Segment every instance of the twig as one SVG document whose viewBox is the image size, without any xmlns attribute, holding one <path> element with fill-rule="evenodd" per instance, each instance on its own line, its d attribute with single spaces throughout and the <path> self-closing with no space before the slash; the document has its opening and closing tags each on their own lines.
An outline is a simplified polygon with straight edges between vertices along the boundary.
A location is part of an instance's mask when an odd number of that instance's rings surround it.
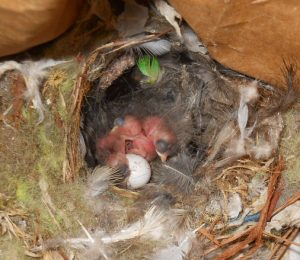
<svg viewBox="0 0 300 260">
<path fill-rule="evenodd" d="M 95 241 L 92 237 L 88 231 L 78 219 L 77 221 L 83 230 L 90 241 L 92 243 L 96 242 Z"/>
<path fill-rule="evenodd" d="M 139 44 L 151 41 L 152 40 L 156 39 L 165 34 L 171 31 L 172 30 L 167 30 L 165 31 L 160 33 L 148 35 L 143 37 L 137 37 L 119 41 L 109 43 L 101 46 L 95 49 L 92 53 L 93 54 L 100 52 L 104 51 L 102 50 L 110 49 L 116 47 L 118 47 L 117 48 L 107 52 L 107 54 L 118 51 L 125 48 L 132 47 Z"/>
<path fill-rule="evenodd" d="M 135 65 L 135 61 L 133 55 L 129 53 L 130 54 L 125 54 L 119 58 L 113 61 L 106 70 L 101 73 L 100 81 L 98 85 L 101 89 L 105 89 L 109 87 L 112 83 L 115 80 L 124 73 L 124 71 L 128 70 L 129 69 Z"/>
<path fill-rule="evenodd" d="M 137 192 L 133 191 L 119 188 L 120 187 L 112 186 L 111 189 L 117 194 L 126 198 L 132 199 L 136 199 L 141 195 Z"/>
<path fill-rule="evenodd" d="M 42 201 L 44 204 L 50 216 L 53 220 L 53 221 L 60 231 L 61 230 L 62 230 L 61 226 L 60 225 L 56 219 L 53 213 L 50 208 L 48 203 L 43 199 L 42 200 Z"/>
<path fill-rule="evenodd" d="M 272 252 L 271 257 L 270 255 L 269 260 L 280 260 L 285 253 L 289 247 L 290 243 L 289 245 L 286 241 L 283 241 L 283 244 L 278 244 Z M 299 229 L 297 228 L 291 228 L 283 237 L 284 239 L 288 238 L 289 241 L 293 241 L 299 232 Z M 280 241 L 282 241 L 281 239 Z"/>
<path fill-rule="evenodd" d="M 278 252 L 280 248 L 285 247 L 287 246 L 284 244 L 282 245 L 281 241 L 279 242 L 277 241 L 275 246 L 271 253 L 271 257 L 270 255 L 269 260 L 273 259 L 273 256 Z M 284 234 L 283 238 L 288 238 L 291 234 L 296 228 L 291 228 Z"/>
<path fill-rule="evenodd" d="M 229 238 L 227 238 L 221 241 L 220 246 L 214 246 L 210 248 L 204 252 L 203 256 L 207 255 L 221 247 L 223 247 L 223 246 L 233 242 L 238 239 L 239 239 L 253 231 L 254 227 L 250 227 L 250 228 L 240 233 L 236 234 Z"/>
<path fill-rule="evenodd" d="M 72 95 L 74 96 L 74 100 L 70 110 L 70 113 L 74 119 L 73 123 L 70 125 L 65 127 L 66 138 L 67 156 L 67 160 L 64 164 L 63 178 L 64 182 L 71 181 L 75 179 L 75 174 L 80 162 L 79 157 L 79 138 L 78 138 L 80 130 L 80 114 L 82 103 L 86 93 L 90 88 L 90 84 L 87 80 L 87 73 L 88 67 L 86 63 L 85 63 L 82 68 L 81 72 L 77 79 Z"/>
<path fill-rule="evenodd" d="M 297 246 L 300 247 L 300 243 L 295 242 L 291 240 L 278 236 L 267 232 L 263 232 L 263 235 L 271 237 L 276 239 L 282 241 L 286 242 L 289 246 L 290 245 L 292 244 Z"/>
<path fill-rule="evenodd" d="M 203 229 L 199 229 L 198 232 L 200 233 L 211 241 L 218 246 L 221 246 L 221 243 L 217 240 L 215 239 L 214 235 L 210 234 L 207 229 L 201 228 Z"/>
<path fill-rule="evenodd" d="M 272 205 L 276 204 L 279 197 L 275 195 L 278 190 L 279 185 L 280 175 L 284 167 L 284 162 L 282 158 L 280 158 L 277 165 L 272 172 L 272 175 L 269 181 L 268 188 L 268 194 L 266 202 L 263 209 L 262 208 L 260 219 L 256 226 L 254 226 L 252 232 L 249 232 L 248 237 L 244 240 L 233 245 L 227 249 L 215 259 L 220 260 L 227 259 L 234 256 L 246 247 L 251 243 L 255 241 L 255 245 L 251 253 L 254 253 L 262 244 L 263 232 L 268 218 L 272 213 L 271 211 L 273 207 Z"/>
<path fill-rule="evenodd" d="M 272 217 L 274 216 L 287 207 L 292 204 L 299 200 L 300 200 L 300 191 L 297 192 L 286 201 L 283 205 L 278 208 L 273 212 Z"/>
</svg>

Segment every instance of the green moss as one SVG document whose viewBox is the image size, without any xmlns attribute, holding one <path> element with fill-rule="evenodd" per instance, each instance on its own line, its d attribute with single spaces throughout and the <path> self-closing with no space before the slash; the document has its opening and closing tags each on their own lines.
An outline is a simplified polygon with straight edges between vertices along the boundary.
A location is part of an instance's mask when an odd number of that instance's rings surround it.
<svg viewBox="0 0 300 260">
<path fill-rule="evenodd" d="M 57 109 L 62 119 L 65 123 L 69 123 L 71 119 L 71 115 L 72 116 L 69 110 L 71 106 L 72 97 L 71 96 L 73 89 L 74 83 L 75 85 L 75 80 L 73 79 L 67 79 L 69 80 L 65 80 L 61 86 L 59 88 L 59 99 Z"/>
<path fill-rule="evenodd" d="M 48 94 L 50 98 L 55 105 L 50 107 L 52 111 L 55 115 L 57 111 L 61 121 L 62 120 L 66 124 L 70 122 L 72 115 L 70 112 L 70 109 L 72 105 L 73 99 L 74 98 L 72 94 L 73 92 L 74 86 L 76 79 L 76 68 L 71 69 L 72 65 L 70 68 L 66 68 L 62 70 L 54 70 L 50 76 L 47 84 L 52 91 Z"/>
<path fill-rule="evenodd" d="M 16 195 L 17 200 L 21 202 L 26 203 L 29 201 L 31 196 L 30 195 L 30 187 L 26 182 L 22 182 L 17 184 Z"/>
<path fill-rule="evenodd" d="M 58 234 L 60 230 L 58 226 L 55 224 L 54 220 L 51 216 L 46 208 L 43 210 L 41 209 L 37 212 L 40 226 L 41 230 L 41 233 L 48 235 L 46 236 L 51 236 L 55 234 Z M 56 217 L 55 218 L 56 220 Z"/>
<path fill-rule="evenodd" d="M 31 103 L 26 103 L 22 108 L 21 112 L 24 120 L 24 124 L 21 124 L 21 128 L 26 129 L 33 127 L 35 127 L 37 123 L 39 118 L 39 114 L 38 114 L 37 110 L 32 107 Z"/>
<path fill-rule="evenodd" d="M 33 235 L 38 231 L 41 236 L 45 239 L 61 235 L 62 231 L 67 232 L 70 236 L 81 230 L 77 220 L 80 220 L 86 227 L 95 226 L 98 220 L 94 215 L 92 211 L 87 204 L 85 194 L 85 184 L 83 180 L 79 180 L 75 183 L 64 184 L 62 179 L 63 175 L 63 165 L 66 158 L 66 135 L 65 131 L 66 127 L 70 125 L 72 119 L 69 111 L 72 105 L 74 96 L 72 95 L 75 78 L 76 70 L 67 71 L 64 80 L 52 81 L 58 85 L 47 85 L 43 90 L 43 100 L 49 100 L 49 105 L 44 102 L 46 107 L 45 112 L 45 120 L 39 125 L 37 125 L 37 114 L 35 110 L 28 105 L 24 106 L 22 110 L 22 115 L 24 119 L 21 124 L 19 129 L 14 131 L 4 127 L 0 129 L 0 140 L 1 152 L 0 169 L 1 173 L 0 192 L 11 198 L 9 204 L 5 201 L 0 201 L 0 207 L 4 209 L 23 208 L 28 215 L 27 232 Z M 17 245 L 15 245 L 15 238 L 9 242 L 15 246 L 9 247 L 0 245 L 0 250 L 5 250 L 5 255 L 0 251 L 0 260 L 4 256 L 10 256 L 3 259 L 24 259 L 24 245 L 22 241 Z M 46 206 L 43 200 L 43 195 L 39 183 L 42 176 L 48 184 L 48 194 L 53 205 Z M 13 250 L 20 250 L 20 256 L 19 253 L 13 254 Z"/>
<path fill-rule="evenodd" d="M 299 122 L 297 122 L 297 115 L 299 112 L 296 108 L 288 112 L 284 117 L 285 123 L 286 125 L 281 142 L 280 151 L 286 161 L 286 168 L 282 174 L 285 181 L 285 186 L 284 193 L 281 199 L 283 201 L 292 195 L 300 189 L 300 156 L 300 133 Z"/>
<path fill-rule="evenodd" d="M 64 139 L 64 133 L 63 129 L 59 128 L 52 124 L 45 123 L 39 127 L 38 132 L 38 140 L 40 152 L 39 154 L 39 158 L 36 163 L 36 169 L 40 174 L 45 175 L 53 175 L 61 178 L 62 174 L 63 164 L 66 154 L 66 145 Z"/>
<path fill-rule="evenodd" d="M 24 256 L 24 247 L 22 243 L 22 241 L 14 239 L 9 239 L 9 237 L 7 236 L 2 236 L 4 237 L 0 237 L 0 259 L 3 260 L 14 260 L 16 259 L 20 260 L 25 259 L 29 259 L 29 257 Z"/>
</svg>

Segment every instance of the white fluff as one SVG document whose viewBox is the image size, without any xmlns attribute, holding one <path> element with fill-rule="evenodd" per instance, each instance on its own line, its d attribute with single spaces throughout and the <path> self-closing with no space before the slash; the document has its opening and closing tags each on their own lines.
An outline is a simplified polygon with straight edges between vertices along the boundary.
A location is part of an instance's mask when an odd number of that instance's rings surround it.
<svg viewBox="0 0 300 260">
<path fill-rule="evenodd" d="M 160 40 L 159 40 L 148 42 L 141 44 L 137 47 L 136 48 L 137 50 L 142 49 L 146 52 L 147 52 L 154 56 L 160 56 L 170 52 L 171 48 L 171 43 L 167 40 L 162 39 Z"/>
<path fill-rule="evenodd" d="M 192 231 L 187 231 L 179 240 L 176 244 L 173 243 L 167 247 L 162 249 L 157 252 L 156 252 L 148 259 L 157 260 L 166 260 L 164 259 L 181 260 L 186 259 L 189 253 L 192 248 L 192 244 L 196 237 L 195 232 L 196 234 L 196 230 Z"/>
<path fill-rule="evenodd" d="M 252 154 L 255 159 L 259 160 L 268 159 L 272 155 L 272 151 L 273 151 L 272 147 L 269 143 L 265 143 L 260 145 L 255 145 L 251 147 L 250 153 Z"/>
<path fill-rule="evenodd" d="M 106 260 L 111 259 L 110 254 L 111 256 L 110 248 L 108 248 L 101 240 L 102 235 L 103 237 L 103 231 L 96 231 L 95 233 L 91 235 L 89 233 L 87 238 L 72 238 L 64 240 L 63 239 L 63 244 L 67 245 L 72 248 L 77 249 L 82 251 L 85 260 L 86 259 L 104 259 Z"/>
<path fill-rule="evenodd" d="M 42 122 L 44 118 L 44 108 L 40 94 L 39 88 L 42 80 L 47 76 L 49 68 L 62 63 L 64 63 L 67 61 L 57 61 L 50 59 L 44 59 L 46 60 L 34 61 L 25 61 L 20 63 L 13 61 L 9 61 L 0 63 L 0 76 L 7 71 L 12 70 L 16 70 L 20 72 L 24 78 L 27 89 L 23 96 L 28 100 L 32 101 L 34 107 L 38 112 L 39 116 L 38 120 L 38 124 Z"/>
<path fill-rule="evenodd" d="M 154 240 L 167 239 L 171 236 L 171 234 L 178 223 L 179 218 L 175 211 L 169 210 L 162 210 L 156 206 L 152 206 L 145 214 L 143 218 L 138 221 L 131 224 L 125 228 L 116 233 L 102 237 L 101 241 L 106 244 L 113 243 L 117 242 L 131 239 L 141 237 Z"/>
<path fill-rule="evenodd" d="M 240 134 L 239 139 L 235 140 L 232 140 L 229 146 L 226 151 L 227 154 L 231 156 L 238 156 L 238 157 L 242 156 L 246 154 L 245 142 L 248 137 L 251 133 L 254 127 L 249 131 L 246 129 L 249 115 L 248 104 L 248 103 L 253 101 L 257 99 L 258 97 L 257 84 L 255 80 L 253 83 L 246 87 L 241 87 L 240 90 L 240 100 L 238 112 L 238 124 L 240 132 Z"/>
<path fill-rule="evenodd" d="M 242 210 L 242 201 L 239 194 L 237 193 L 232 193 L 229 198 L 228 201 L 227 212 L 228 216 L 230 219 L 234 219 L 237 218 Z"/>
<path fill-rule="evenodd" d="M 182 34 L 185 46 L 186 46 L 189 51 L 203 54 L 207 54 L 208 52 L 207 48 L 204 45 L 203 47 L 203 43 L 199 41 L 198 37 L 195 33 L 191 28 L 187 26 L 183 26 L 182 29 Z"/>
<path fill-rule="evenodd" d="M 170 245 L 170 246 L 161 250 L 160 250 L 157 252 L 152 256 L 148 259 L 155 260 L 164 260 L 168 259 L 177 260 L 183 260 L 185 256 L 184 252 L 183 251 L 180 247 L 181 246 L 174 245 Z"/>
<path fill-rule="evenodd" d="M 267 223 L 266 230 L 269 231 L 274 228 L 277 230 L 281 230 L 284 226 L 292 227 L 296 227 L 300 228 L 300 201 L 296 201 L 294 204 L 290 205 L 283 210 L 281 211 L 273 217 L 269 223 Z"/>
<path fill-rule="evenodd" d="M 253 81 L 252 83 L 247 86 L 243 87 L 241 87 L 239 91 L 240 91 L 241 101 L 242 99 L 244 103 L 248 103 L 257 100 L 257 99 L 259 96 L 257 88 L 257 81 Z"/>
<path fill-rule="evenodd" d="M 113 184 L 112 178 L 113 180 L 113 175 L 118 171 L 114 169 L 106 166 L 97 166 L 93 171 L 88 181 L 88 195 L 91 197 L 95 197 L 101 194 L 108 189 L 109 185 Z"/>
<path fill-rule="evenodd" d="M 265 191 L 266 193 L 267 186 L 266 175 L 265 175 L 262 173 L 257 173 L 251 180 L 250 184 L 248 186 L 249 194 L 251 198 L 258 197 L 260 197 Z"/>
</svg>

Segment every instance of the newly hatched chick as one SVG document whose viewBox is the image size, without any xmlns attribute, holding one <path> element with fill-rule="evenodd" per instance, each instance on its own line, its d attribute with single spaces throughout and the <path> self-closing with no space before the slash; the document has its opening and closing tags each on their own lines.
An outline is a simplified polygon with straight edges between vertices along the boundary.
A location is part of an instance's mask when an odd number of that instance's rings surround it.
<svg viewBox="0 0 300 260">
<path fill-rule="evenodd" d="M 155 147 L 153 142 L 143 134 L 140 134 L 133 139 L 131 140 L 127 140 L 126 153 L 130 153 L 142 156 L 144 158 L 148 161 L 151 161 L 155 159 L 157 155 Z"/>
<path fill-rule="evenodd" d="M 162 162 L 165 162 L 167 159 L 171 154 L 173 149 L 172 149 L 176 143 L 177 139 L 175 134 L 174 132 L 163 118 L 156 116 L 149 116 L 144 119 L 142 127 L 145 135 L 147 138 L 151 140 L 155 147 L 156 152 L 160 158 Z"/>
<path fill-rule="evenodd" d="M 131 145 L 130 144 L 128 149 L 128 142 L 132 142 L 133 139 L 141 134 L 142 130 L 142 125 L 140 120 L 136 117 L 128 115 L 123 118 L 117 118 L 114 122 L 114 126 L 112 130 L 105 136 L 97 141 L 97 152 L 100 158 L 105 158 L 105 163 L 110 166 L 114 167 L 122 165 L 127 165 L 127 160 L 125 156 L 129 149 Z"/>
<path fill-rule="evenodd" d="M 148 161 L 153 161 L 158 154 L 162 161 L 165 162 L 171 153 L 173 146 L 176 142 L 176 135 L 163 118 L 155 116 L 146 117 L 143 121 L 131 115 L 128 115 L 123 118 L 117 118 L 114 123 L 114 128 L 104 137 L 98 140 L 97 145 L 97 151 L 99 155 L 106 158 L 105 163 L 110 166 L 114 167 L 128 164 L 125 154 L 133 154 L 140 155 Z"/>
</svg>

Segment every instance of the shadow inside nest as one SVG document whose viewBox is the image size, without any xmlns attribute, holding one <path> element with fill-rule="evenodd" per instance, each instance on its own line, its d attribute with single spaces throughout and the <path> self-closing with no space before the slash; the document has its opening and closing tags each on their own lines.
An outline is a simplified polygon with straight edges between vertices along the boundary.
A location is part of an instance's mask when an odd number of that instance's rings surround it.
<svg viewBox="0 0 300 260">
<path fill-rule="evenodd" d="M 213 62 L 200 55 L 191 54 L 184 50 L 175 50 L 159 58 L 162 74 L 159 80 L 152 84 L 148 82 L 137 66 L 131 68 L 113 82 L 107 89 L 103 90 L 98 82 L 95 82 L 94 87 L 88 94 L 82 112 L 83 117 L 82 128 L 82 133 L 87 146 L 86 161 L 89 167 L 105 164 L 105 157 L 97 152 L 97 141 L 102 138 L 113 129 L 115 120 L 130 115 L 143 119 L 152 116 L 158 116 L 167 122 L 176 135 L 177 140 L 166 163 L 163 163 L 157 158 L 151 162 L 152 174 L 151 183 L 163 184 L 176 187 L 179 192 L 188 193 L 192 190 L 199 177 L 195 173 L 196 169 L 207 159 L 208 149 L 216 135 L 224 125 L 232 116 L 237 107 L 239 97 L 235 89 L 225 82 L 215 70 Z"/>
</svg>

